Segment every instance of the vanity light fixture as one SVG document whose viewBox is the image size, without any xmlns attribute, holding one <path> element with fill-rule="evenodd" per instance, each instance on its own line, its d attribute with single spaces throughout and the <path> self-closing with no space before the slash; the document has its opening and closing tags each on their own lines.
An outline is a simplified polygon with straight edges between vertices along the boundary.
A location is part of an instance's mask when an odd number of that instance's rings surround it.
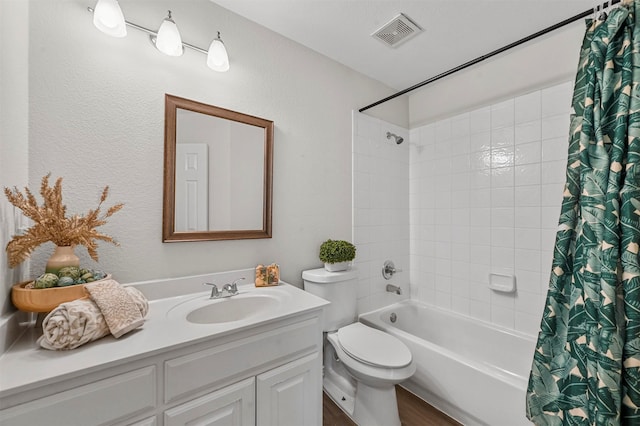
<svg viewBox="0 0 640 426">
<path fill-rule="evenodd" d="M 157 33 L 155 40 L 155 45 L 158 50 L 169 56 L 181 56 L 183 53 L 183 49 L 182 40 L 177 26 L 171 17 L 171 12 L 169 9 L 167 17 L 163 21 Z"/>
<path fill-rule="evenodd" d="M 188 43 L 182 41 L 178 28 L 169 11 L 157 32 L 125 20 L 117 0 L 98 0 L 94 9 L 87 6 L 87 10 L 93 14 L 94 25 L 101 31 L 113 37 L 126 37 L 126 26 L 133 28 L 146 33 L 150 36 L 151 41 L 158 50 L 169 56 L 182 56 L 185 47 L 207 55 L 207 64 L 209 68 L 219 72 L 226 72 L 229 68 L 229 61 L 226 48 L 220 37 L 220 32 L 217 32 L 217 36 L 211 43 L 208 51 Z"/>
<path fill-rule="evenodd" d="M 126 28 L 124 16 L 117 0 L 99 0 L 97 1 L 93 15 L 93 22 L 96 28 L 97 28 L 104 33 L 114 37 L 126 37 Z"/>
<path fill-rule="evenodd" d="M 229 61 L 227 52 L 225 46 L 220 37 L 220 33 L 218 30 L 217 37 L 211 43 L 207 55 L 207 65 L 212 69 L 219 72 L 225 72 L 229 70 Z"/>
</svg>

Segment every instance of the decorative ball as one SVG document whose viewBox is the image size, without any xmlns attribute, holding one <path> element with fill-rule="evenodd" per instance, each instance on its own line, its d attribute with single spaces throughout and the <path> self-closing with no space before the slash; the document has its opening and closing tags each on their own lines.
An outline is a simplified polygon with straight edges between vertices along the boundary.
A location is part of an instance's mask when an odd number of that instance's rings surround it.
<svg viewBox="0 0 640 426">
<path fill-rule="evenodd" d="M 68 276 L 62 276 L 64 277 L 60 277 L 57 284 L 59 287 L 63 287 L 75 284 L 75 282 L 73 278 Z"/>
<path fill-rule="evenodd" d="M 46 288 L 50 288 L 56 286 L 58 283 L 59 279 L 57 275 L 52 273 L 45 273 L 40 276 L 36 279 L 34 283 L 34 287 L 39 289 Z"/>
<path fill-rule="evenodd" d="M 61 268 L 58 272 L 58 276 L 61 277 L 70 277 L 74 280 L 78 279 L 81 276 L 79 267 L 74 266 L 69 266 Z"/>
</svg>

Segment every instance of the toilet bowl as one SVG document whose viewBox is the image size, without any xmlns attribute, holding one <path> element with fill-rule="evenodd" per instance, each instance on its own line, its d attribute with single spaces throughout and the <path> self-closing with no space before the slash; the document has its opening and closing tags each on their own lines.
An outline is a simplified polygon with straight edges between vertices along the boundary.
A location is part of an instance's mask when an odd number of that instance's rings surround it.
<svg viewBox="0 0 640 426">
<path fill-rule="evenodd" d="M 323 387 L 331 399 L 360 426 L 400 426 L 395 389 L 395 385 L 411 377 L 416 369 L 411 353 L 405 344 L 395 337 L 356 321 L 356 294 L 357 272 L 353 270 L 341 272 L 329 272 L 322 269 L 303 271 L 305 290 L 331 301 L 325 312 L 324 321 L 325 343 Z"/>
<path fill-rule="evenodd" d="M 390 335 L 360 323 L 353 323 L 327 335 L 327 339 L 338 358 L 347 371 L 356 380 L 355 397 L 352 418 L 359 425 L 379 425 L 400 426 L 400 422 L 395 391 L 395 385 L 409 378 L 415 373 L 416 367 L 409 350 L 402 342 Z"/>
</svg>

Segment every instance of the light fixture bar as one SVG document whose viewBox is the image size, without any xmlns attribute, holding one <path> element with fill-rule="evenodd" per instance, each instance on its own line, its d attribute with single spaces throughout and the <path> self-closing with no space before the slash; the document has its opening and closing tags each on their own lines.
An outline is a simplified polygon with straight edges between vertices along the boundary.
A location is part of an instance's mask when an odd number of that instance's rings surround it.
<svg viewBox="0 0 640 426">
<path fill-rule="evenodd" d="M 153 39 L 157 36 L 157 32 L 139 25 L 125 20 L 125 24 L 130 27 L 138 30 L 148 34 Z M 199 47 L 183 41 L 182 44 L 183 46 L 207 55 L 208 51 Z M 87 9 L 90 13 L 94 13 L 94 8 L 88 6 Z"/>
</svg>

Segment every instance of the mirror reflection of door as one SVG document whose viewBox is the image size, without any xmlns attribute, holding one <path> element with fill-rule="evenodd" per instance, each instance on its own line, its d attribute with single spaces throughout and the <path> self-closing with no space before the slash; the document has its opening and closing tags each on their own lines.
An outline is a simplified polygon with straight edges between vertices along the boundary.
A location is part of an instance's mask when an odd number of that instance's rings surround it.
<svg viewBox="0 0 640 426">
<path fill-rule="evenodd" d="M 200 162 L 198 185 L 192 175 L 186 185 L 178 179 L 178 171 L 184 167 L 191 167 L 190 174 L 199 173 L 194 170 L 195 153 L 191 153 L 188 161 L 176 155 L 176 208 L 175 231 L 208 231 L 243 230 L 261 229 L 263 221 L 264 187 L 264 128 L 178 108 L 176 122 L 176 150 L 188 150 L 180 146 L 206 145 L 204 149 L 199 155 L 205 155 Z M 178 211 L 183 211 L 185 218 L 179 217 Z M 208 193 L 199 192 L 206 188 Z M 202 213 L 206 215 L 206 219 L 201 218 Z M 180 164 L 183 160 L 189 163 Z"/>
<path fill-rule="evenodd" d="M 176 196 L 175 229 L 179 232 L 208 229 L 208 163 L 208 145 L 203 143 L 181 143 L 176 145 Z"/>
</svg>

